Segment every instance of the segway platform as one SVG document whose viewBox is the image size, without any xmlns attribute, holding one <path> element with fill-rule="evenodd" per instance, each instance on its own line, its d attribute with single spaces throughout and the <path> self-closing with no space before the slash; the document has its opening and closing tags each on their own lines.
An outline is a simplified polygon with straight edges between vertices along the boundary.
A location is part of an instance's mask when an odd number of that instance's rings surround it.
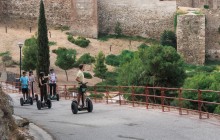
<svg viewBox="0 0 220 140">
<path fill-rule="evenodd" d="M 37 106 L 38 110 L 41 110 L 41 108 L 46 108 L 50 109 L 52 107 L 52 103 L 50 99 L 49 99 L 45 102 L 41 102 L 39 99 L 37 102 Z"/>
<path fill-rule="evenodd" d="M 59 94 L 55 94 L 57 95 L 51 96 L 49 95 L 50 100 L 55 100 L 59 101 L 60 97 L 59 98 Z"/>
<path fill-rule="evenodd" d="M 73 100 L 71 105 L 71 109 L 73 114 L 77 114 L 79 110 L 80 111 L 84 111 L 87 110 L 88 112 L 92 112 L 93 110 L 93 105 L 92 101 L 88 98 L 86 98 L 86 106 L 84 107 L 78 107 L 77 102 L 76 100 Z"/>
<path fill-rule="evenodd" d="M 20 105 L 23 106 L 24 104 L 28 104 L 33 105 L 33 100 L 30 96 L 27 100 L 24 100 L 24 98 L 20 98 Z"/>
</svg>

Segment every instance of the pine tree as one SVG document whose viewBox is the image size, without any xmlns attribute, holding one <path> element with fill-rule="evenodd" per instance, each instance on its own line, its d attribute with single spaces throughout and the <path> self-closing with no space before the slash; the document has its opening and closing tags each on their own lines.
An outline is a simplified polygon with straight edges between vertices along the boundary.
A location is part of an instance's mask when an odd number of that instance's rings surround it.
<svg viewBox="0 0 220 140">
<path fill-rule="evenodd" d="M 104 56 L 103 52 L 99 52 L 98 56 L 96 56 L 95 68 L 94 69 L 95 76 L 99 77 L 100 78 L 105 79 L 106 71 L 107 73 L 107 68 L 105 64 L 105 54 Z"/>
<path fill-rule="evenodd" d="M 40 72 L 45 72 L 45 75 L 48 75 L 49 71 L 50 61 L 49 49 L 48 40 L 47 27 L 45 14 L 44 5 L 43 1 L 41 0 L 40 3 L 40 10 L 38 22 L 38 37 L 37 41 L 38 45 L 38 49 L 37 66 L 37 74 L 39 75 Z"/>
</svg>

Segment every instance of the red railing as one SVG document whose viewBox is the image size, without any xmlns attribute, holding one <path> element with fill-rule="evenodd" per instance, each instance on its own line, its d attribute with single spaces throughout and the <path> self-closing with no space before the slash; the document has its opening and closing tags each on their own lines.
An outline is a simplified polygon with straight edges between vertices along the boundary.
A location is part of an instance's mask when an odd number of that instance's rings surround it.
<svg viewBox="0 0 220 140">
<path fill-rule="evenodd" d="M 202 95 L 214 93 L 219 95 L 220 91 L 192 89 L 174 88 L 157 87 L 137 86 L 89 86 L 87 93 L 94 96 L 91 97 L 95 103 L 100 102 L 106 102 L 106 104 L 114 104 L 116 103 L 120 105 L 124 105 L 129 104 L 134 107 L 139 106 L 144 106 L 148 109 L 157 107 L 161 108 L 162 112 L 171 111 L 171 108 L 178 110 L 179 114 L 182 115 L 189 114 L 189 111 L 192 111 L 198 113 L 200 119 L 204 118 L 204 113 L 206 116 L 205 118 L 209 118 L 211 114 L 212 116 L 218 116 L 218 114 L 211 113 L 206 110 L 206 105 L 220 105 L 220 102 L 213 102 L 207 101 L 202 98 Z M 57 85 L 57 92 L 60 96 L 66 99 L 71 99 L 76 98 L 77 89 L 77 85 L 73 85 Z M 0 82 L 4 91 L 10 93 L 15 93 L 20 92 L 19 87 L 20 89 L 20 84 L 15 82 Z M 196 103 L 198 107 L 197 109 L 193 108 L 188 108 L 184 106 L 184 102 L 190 102 L 195 104 Z M 198 99 L 189 99 L 183 97 L 183 93 L 186 94 L 196 94 Z M 176 102 L 176 105 L 171 105 L 171 100 Z M 167 92 L 172 93 L 173 91 L 175 96 L 170 96 L 173 94 L 167 94 Z M 97 95 L 103 95 L 103 98 L 101 98 Z"/>
</svg>

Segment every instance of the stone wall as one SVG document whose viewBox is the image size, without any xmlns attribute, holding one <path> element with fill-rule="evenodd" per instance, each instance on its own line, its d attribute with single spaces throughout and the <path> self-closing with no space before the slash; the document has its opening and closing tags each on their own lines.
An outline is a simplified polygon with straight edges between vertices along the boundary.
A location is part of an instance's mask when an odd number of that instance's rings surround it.
<svg viewBox="0 0 220 140">
<path fill-rule="evenodd" d="M 213 10 L 204 10 L 206 17 L 206 57 L 207 59 L 216 60 L 220 60 L 220 32 L 218 31 L 220 26 L 220 9 L 215 9 L 217 10 L 211 9 Z"/>
<path fill-rule="evenodd" d="M 209 8 L 212 9 L 216 9 L 220 7 L 220 0 L 177 0 L 177 6 L 189 7 L 200 8 L 205 6 L 203 5 L 209 5 Z"/>
<path fill-rule="evenodd" d="M 197 15 L 190 13 L 192 14 L 180 15 L 178 16 L 177 33 L 177 50 L 183 57 L 186 62 L 192 64 L 198 64 L 203 65 L 205 62 L 205 15 Z"/>
<path fill-rule="evenodd" d="M 176 10 L 176 1 L 170 1 L 150 0 L 98 0 L 99 27 L 99 32 L 102 33 L 114 33 L 114 29 L 117 22 L 120 22 L 122 27 L 123 34 L 132 35 L 137 35 L 147 37 L 155 38 L 159 38 L 161 33 L 166 29 L 167 30 L 168 29 L 173 30 L 173 16 Z"/>
<path fill-rule="evenodd" d="M 47 22 L 50 27 L 57 26 L 61 25 L 70 26 L 73 33 L 79 35 L 96 38 L 98 34 L 98 28 L 97 5 L 97 0 L 44 0 L 45 8 L 45 13 L 47 18 Z M 37 20 L 39 13 L 39 0 L 0 0 L 0 19 L 1 24 L 6 24 L 10 27 L 21 28 L 37 27 Z"/>
</svg>

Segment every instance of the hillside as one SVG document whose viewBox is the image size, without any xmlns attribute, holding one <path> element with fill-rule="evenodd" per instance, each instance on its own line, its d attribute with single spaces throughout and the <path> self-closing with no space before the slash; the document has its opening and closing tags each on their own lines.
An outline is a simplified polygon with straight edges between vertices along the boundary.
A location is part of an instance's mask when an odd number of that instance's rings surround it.
<svg viewBox="0 0 220 140">
<path fill-rule="evenodd" d="M 65 72 L 54 64 L 56 60 L 56 54 L 52 53 L 52 49 L 56 49 L 59 47 L 63 47 L 76 49 L 77 53 L 77 58 L 78 58 L 85 53 L 89 53 L 93 56 L 97 55 L 100 50 L 104 52 L 106 56 L 110 54 L 118 54 L 123 50 L 129 49 L 129 41 L 127 40 L 115 39 L 110 39 L 107 41 L 100 41 L 96 39 L 88 39 L 91 41 L 90 45 L 86 48 L 81 48 L 71 43 L 67 40 L 67 35 L 63 32 L 59 30 L 50 30 L 51 34 L 51 39 L 48 34 L 49 40 L 50 41 L 56 42 L 56 45 L 50 47 L 50 54 L 51 68 L 54 68 L 58 76 L 58 82 L 61 83 L 67 83 L 65 75 Z M 0 37 L 1 35 L 0 42 L 0 52 L 3 52 L 8 51 L 12 54 L 12 59 L 16 61 L 19 61 L 19 49 L 17 45 L 18 42 L 23 42 L 28 38 L 32 37 L 36 32 L 36 30 L 32 31 L 32 33 L 30 33 L 28 29 L 24 30 L 25 29 L 18 29 L 8 28 L 8 32 L 6 34 L 5 29 L 5 27 L 1 26 L 0 29 Z M 68 71 L 69 78 L 69 82 L 74 83 L 75 77 L 77 70 L 78 69 L 72 69 Z M 137 50 L 137 45 L 138 47 L 141 43 L 142 42 L 133 41 L 132 40 L 130 50 Z M 15 73 L 19 73 L 19 66 L 8 68 L 7 67 L 7 71 L 10 71 Z M 94 79 L 88 80 L 87 80 L 91 86 L 92 85 L 96 83 L 101 81 L 100 79 L 95 77 Z M 86 66 L 86 71 L 87 71 L 91 72 L 91 68 L 95 67 L 93 66 Z M 108 69 L 111 71 L 113 68 L 109 66 L 108 65 Z M 112 45 L 111 53 L 109 47 L 109 46 Z"/>
</svg>

